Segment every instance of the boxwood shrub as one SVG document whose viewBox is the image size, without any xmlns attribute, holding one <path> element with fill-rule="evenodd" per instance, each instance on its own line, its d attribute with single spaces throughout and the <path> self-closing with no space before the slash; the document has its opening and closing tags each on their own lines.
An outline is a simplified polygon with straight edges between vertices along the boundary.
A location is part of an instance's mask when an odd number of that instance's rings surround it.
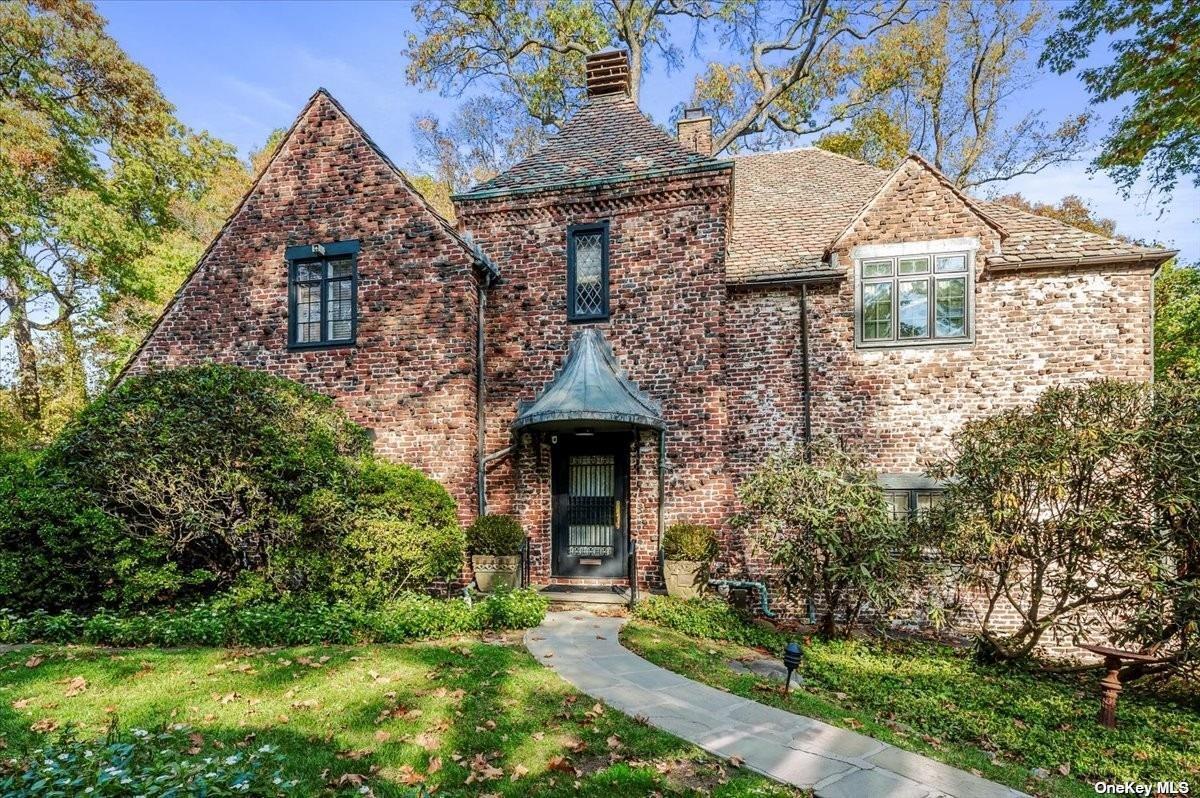
<svg viewBox="0 0 1200 798">
<path fill-rule="evenodd" d="M 472 554 L 479 555 L 511 556 L 519 553 L 521 545 L 525 539 L 525 534 L 518 520 L 510 515 L 491 514 L 478 517 L 467 530 L 467 543 Z"/>
<path fill-rule="evenodd" d="M 440 599 L 412 592 L 369 609 L 350 602 L 291 602 L 240 606 L 227 599 L 200 602 L 184 608 L 125 613 L 101 610 L 87 616 L 69 611 L 54 614 L 38 612 L 22 616 L 8 611 L 0 613 L 0 643 L 85 643 L 119 646 L 287 646 L 317 644 L 394 643 L 479 631 L 528 628 L 539 624 L 544 617 L 548 600 L 534 590 L 498 591 L 470 604 L 464 598 Z"/>
</svg>

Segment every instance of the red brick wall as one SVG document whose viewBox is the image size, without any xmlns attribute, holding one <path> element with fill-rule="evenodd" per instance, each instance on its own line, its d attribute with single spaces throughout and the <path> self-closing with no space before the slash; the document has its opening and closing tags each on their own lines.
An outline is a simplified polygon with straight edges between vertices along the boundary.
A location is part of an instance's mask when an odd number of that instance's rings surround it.
<svg viewBox="0 0 1200 798">
<path fill-rule="evenodd" d="M 420 468 L 441 481 L 455 495 L 464 522 L 474 517 L 476 277 L 471 259 L 333 103 L 319 94 L 302 115 L 289 140 L 133 361 L 130 373 L 204 362 L 230 363 L 270 371 L 307 385 L 334 398 L 354 420 L 375 431 L 377 452 Z M 357 346 L 290 352 L 287 347 L 288 283 L 285 249 L 288 245 L 360 239 Z"/>
<path fill-rule="evenodd" d="M 566 319 L 566 233 L 569 224 L 608 220 L 610 224 L 610 320 L 598 323 L 620 363 L 647 394 L 661 403 L 669 427 L 666 521 L 692 519 L 720 525 L 728 515 L 731 490 L 724 463 L 725 401 L 724 368 L 724 253 L 729 201 L 729 173 L 641 181 L 620 187 L 460 202 L 457 209 L 461 227 L 473 234 L 501 270 L 502 280 L 490 291 L 487 315 L 487 449 L 493 452 L 512 443 L 510 431 L 519 400 L 532 400 L 563 362 L 571 336 L 577 327 Z M 489 507 L 496 512 L 516 512 L 531 535 L 549 539 L 549 455 L 544 446 L 540 470 L 535 470 L 537 439 L 522 436 L 519 453 L 489 470 Z M 657 550 L 656 446 L 642 442 L 631 470 L 631 531 L 644 557 Z M 534 576 L 543 580 L 549 575 L 547 556 L 534 559 Z"/>
</svg>

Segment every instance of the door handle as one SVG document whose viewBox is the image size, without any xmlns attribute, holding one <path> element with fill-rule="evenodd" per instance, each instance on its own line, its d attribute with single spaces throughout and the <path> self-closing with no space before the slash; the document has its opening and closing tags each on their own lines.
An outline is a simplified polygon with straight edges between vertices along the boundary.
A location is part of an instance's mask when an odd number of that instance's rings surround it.
<svg viewBox="0 0 1200 798">
<path fill-rule="evenodd" d="M 621 502 L 618 498 L 614 503 L 614 527 L 620 528 L 622 524 L 621 521 L 622 517 L 621 510 Z"/>
</svg>

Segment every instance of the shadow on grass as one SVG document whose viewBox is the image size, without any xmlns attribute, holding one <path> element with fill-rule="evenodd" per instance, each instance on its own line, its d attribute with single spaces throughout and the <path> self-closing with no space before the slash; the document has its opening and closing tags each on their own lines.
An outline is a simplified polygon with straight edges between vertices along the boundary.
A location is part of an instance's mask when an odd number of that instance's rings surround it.
<svg viewBox="0 0 1200 798">
<path fill-rule="evenodd" d="M 247 651 L 206 649 L 164 651 L 42 648 L 0 660 L 0 730 L 12 756 L 37 746 L 44 736 L 29 729 L 33 722 L 47 718 L 84 725 L 82 736 L 99 736 L 115 713 L 123 728 L 183 723 L 230 750 L 242 745 L 275 744 L 288 759 L 289 776 L 302 780 L 302 795 L 326 795 L 328 786 L 346 782 L 348 795 L 363 776 L 377 795 L 389 798 L 411 795 L 414 782 L 437 788 L 438 796 L 473 796 L 488 792 L 504 796 L 604 796 L 691 793 L 656 765 L 700 756 L 690 744 L 640 724 L 612 710 L 595 713 L 592 700 L 578 694 L 521 649 L 465 639 L 395 646 L 311 647 Z M 792 794 L 749 774 L 731 772 L 728 784 L 720 784 L 722 771 L 715 760 L 703 759 L 689 764 L 719 796 Z M 71 678 L 82 675 L 89 685 L 78 696 L 66 697 Z M 35 651 L 45 660 L 30 669 L 22 663 Z M 29 699 L 19 710 L 12 702 Z"/>
</svg>

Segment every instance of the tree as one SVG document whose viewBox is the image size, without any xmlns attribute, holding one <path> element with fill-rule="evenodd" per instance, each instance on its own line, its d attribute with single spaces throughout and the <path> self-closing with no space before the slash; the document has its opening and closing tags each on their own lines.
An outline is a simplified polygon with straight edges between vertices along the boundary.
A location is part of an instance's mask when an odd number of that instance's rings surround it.
<svg viewBox="0 0 1200 798">
<path fill-rule="evenodd" d="M 885 4 L 856 0 L 802 0 L 787 4 L 728 2 L 721 8 L 721 37 L 727 47 L 746 54 L 745 59 L 724 64 L 714 63 L 696 80 L 691 103 L 703 106 L 714 119 L 714 153 L 741 148 L 770 149 L 789 139 L 822 131 L 866 111 L 872 102 L 900 81 L 903 59 L 894 57 L 878 58 L 879 46 L 887 30 L 904 31 L 917 15 L 908 0 Z"/>
<path fill-rule="evenodd" d="M 1031 213 L 1053 219 L 1086 231 L 1107 237 L 1114 237 L 1126 240 L 1124 236 L 1119 236 L 1116 232 L 1116 222 L 1112 219 L 1096 216 L 1092 209 L 1082 197 L 1073 194 L 1063 197 L 1057 205 L 1031 201 L 1019 193 L 997 196 L 994 201 Z"/>
<path fill-rule="evenodd" d="M 1200 264 L 1184 265 L 1173 259 L 1163 265 L 1155 279 L 1154 288 L 1155 317 L 1154 321 L 1155 373 L 1157 379 L 1180 378 L 1200 380 Z"/>
<path fill-rule="evenodd" d="M 1171 551 L 1156 526 L 1146 440 L 1148 396 L 1142 384 L 1101 381 L 1076 389 L 1056 388 L 1044 392 L 1032 406 L 1007 410 L 963 426 L 953 439 L 953 452 L 930 470 L 947 485 L 937 516 L 946 560 L 964 565 L 968 585 L 978 589 L 984 599 L 979 638 L 985 654 L 1004 660 L 1030 657 L 1048 632 L 1086 636 L 1094 632 L 1098 617 L 1117 625 Z M 998 618 L 1011 612 L 1020 619 L 1015 628 L 1006 627 Z"/>
<path fill-rule="evenodd" d="M 906 526 L 894 520 L 874 472 L 864 466 L 860 457 L 823 440 L 813 447 L 811 463 L 801 450 L 776 453 L 738 488 L 739 499 L 743 510 L 734 523 L 744 529 L 755 550 L 767 556 L 790 597 L 811 598 L 820 608 L 819 632 L 826 637 L 848 634 L 866 606 L 884 614 L 904 596 L 913 579 L 920 559 L 917 541 Z"/>
<path fill-rule="evenodd" d="M 144 291 L 152 278 L 137 264 L 166 233 L 180 228 L 179 209 L 201 199 L 208 189 L 208 175 L 234 158 L 228 145 L 180 126 L 149 73 L 131 60 L 104 31 L 104 20 L 83 0 L 39 0 L 0 5 L 0 284 L 0 338 L 11 340 L 17 355 L 15 396 L 22 421 L 38 435 L 43 431 L 42 359 L 51 357 L 60 376 L 57 394 L 68 407 L 81 407 L 98 375 L 88 349 L 101 339 L 107 324 L 106 309 Z"/>
<path fill-rule="evenodd" d="M 543 139 L 541 127 L 523 118 L 518 109 L 500 98 L 478 97 L 464 101 L 446 124 L 432 114 L 421 115 L 414 119 L 412 127 L 417 155 L 420 161 L 432 167 L 432 179 L 446 185 L 451 193 L 465 191 L 474 185 L 495 176 L 507 166 L 531 154 Z"/>
<path fill-rule="evenodd" d="M 1060 74 L 1072 71 L 1099 45 L 1113 56 L 1100 65 L 1082 69 L 1079 74 L 1094 103 L 1124 101 L 1128 103 L 1113 121 L 1099 155 L 1092 161 L 1095 168 L 1107 170 L 1128 197 L 1139 177 L 1145 176 L 1151 189 L 1169 197 L 1181 176 L 1191 175 L 1195 184 L 1200 186 L 1200 87 L 1195 79 L 1200 70 L 1200 6 L 1190 0 L 1077 0 L 1059 14 L 1060 26 L 1048 40 L 1041 61 Z"/>
<path fill-rule="evenodd" d="M 877 75 L 891 76 L 890 81 L 876 78 L 880 90 L 872 97 L 865 87 L 852 90 L 848 100 L 864 103 L 845 128 L 827 133 L 817 140 L 817 146 L 892 169 L 908 152 L 919 152 L 961 188 L 974 187 L 1039 172 L 1052 165 L 1077 158 L 1085 145 L 1089 114 L 1070 115 L 1054 129 L 1047 129 L 1041 109 L 1033 109 L 1006 124 L 1014 95 L 1031 88 L 1035 77 L 1031 49 L 1048 27 L 1047 8 L 1041 2 L 1026 3 L 1013 0 L 954 0 L 937 5 L 935 12 L 914 23 L 887 31 L 868 55 Z"/>
<path fill-rule="evenodd" d="M 800 0 L 790 3 L 752 3 L 739 0 L 610 0 L 582 4 L 573 0 L 500 0 L 423 0 L 413 12 L 422 29 L 408 40 L 409 82 L 450 95 L 480 82 L 511 100 L 510 116 L 526 117 L 547 131 L 555 130 L 584 99 L 584 61 L 588 54 L 618 45 L 630 53 L 632 98 L 637 101 L 642 79 L 654 55 L 669 71 L 681 65 L 682 52 L 672 40 L 668 23 L 675 17 L 695 21 L 694 37 L 717 32 L 727 44 L 747 52 L 746 64 L 714 65 L 697 82 L 694 99 L 714 114 L 718 123 L 714 151 L 730 150 L 742 136 L 772 131 L 805 132 L 829 126 L 819 121 L 826 110 L 843 119 L 864 101 L 833 101 L 866 70 L 863 81 L 874 92 L 886 79 L 870 67 L 870 48 L 879 31 L 914 18 L 909 0 L 882 5 L 871 0 Z"/>
<path fill-rule="evenodd" d="M 680 63 L 681 53 L 670 41 L 665 20 L 680 15 L 706 16 L 709 12 L 705 0 L 607 0 L 597 3 L 557 0 L 420 0 L 412 10 L 421 32 L 409 34 L 407 50 L 409 83 L 454 94 L 479 81 L 513 99 L 515 106 L 545 128 L 554 129 L 561 125 L 583 98 L 585 56 L 617 44 L 630 51 L 631 95 L 636 102 L 649 57 L 656 54 L 670 68 Z"/>
</svg>

